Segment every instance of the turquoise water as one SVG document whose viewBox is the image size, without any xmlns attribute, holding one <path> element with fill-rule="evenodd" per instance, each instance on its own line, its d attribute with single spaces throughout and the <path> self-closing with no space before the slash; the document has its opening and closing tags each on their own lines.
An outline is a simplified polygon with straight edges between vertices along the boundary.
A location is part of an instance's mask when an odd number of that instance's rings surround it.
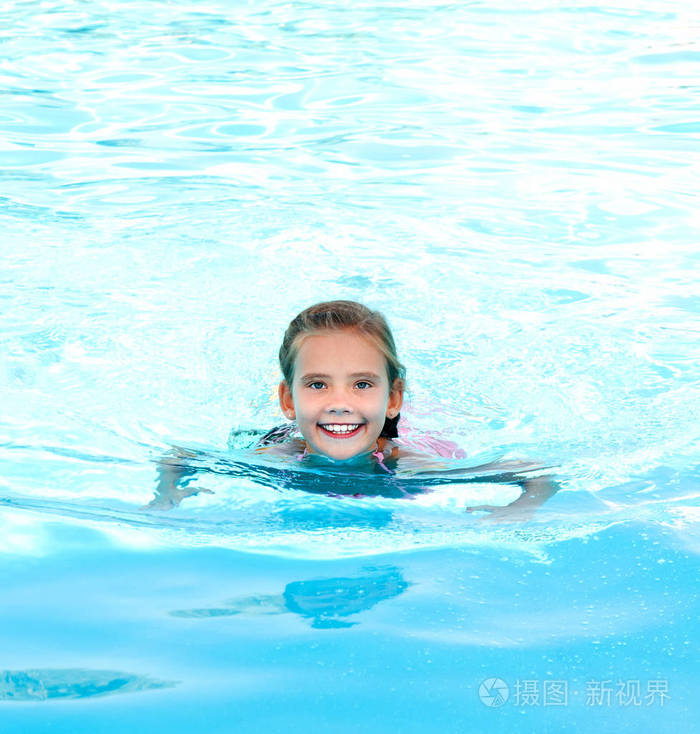
<svg viewBox="0 0 700 734">
<path fill-rule="evenodd" d="M 138 2 L 5 3 L 0 11 L 0 299 L 0 527 L 0 729 L 4 732 L 243 731 L 622 731 L 690 731 L 697 716 L 698 518 L 698 216 L 700 12 L 692 2 L 551 3 L 296 3 Z M 330 298 L 359 299 L 388 316 L 409 378 L 401 435 L 455 442 L 466 454 L 454 467 L 525 458 L 549 466 L 561 489 L 526 523 L 502 523 L 466 507 L 510 504 L 521 490 L 508 482 L 451 482 L 413 496 L 344 496 L 310 491 L 297 473 L 280 482 L 229 435 L 279 424 L 276 353 L 288 320 L 310 303 Z M 197 448 L 212 458 L 191 486 L 209 489 L 169 509 L 142 509 L 154 498 L 157 459 L 173 445 Z"/>
</svg>

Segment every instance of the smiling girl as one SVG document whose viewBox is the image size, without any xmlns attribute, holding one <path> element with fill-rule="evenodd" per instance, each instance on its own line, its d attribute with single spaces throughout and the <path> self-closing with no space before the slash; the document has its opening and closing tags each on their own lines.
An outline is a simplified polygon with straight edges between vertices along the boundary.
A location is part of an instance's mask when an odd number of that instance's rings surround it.
<svg viewBox="0 0 700 734">
<path fill-rule="evenodd" d="M 284 378 L 279 385 L 278 392 L 281 409 L 287 418 L 296 422 L 296 427 L 303 437 L 303 455 L 316 454 L 338 461 L 373 455 L 382 463 L 384 456 L 397 458 L 398 448 L 391 439 L 397 437 L 397 425 L 403 400 L 405 369 L 398 359 L 394 339 L 384 317 L 380 314 L 352 301 L 331 301 L 317 304 L 306 309 L 293 319 L 286 331 L 279 353 L 280 366 Z"/>
<path fill-rule="evenodd" d="M 260 439 L 258 451 L 285 453 L 300 451 L 299 458 L 312 454 L 339 462 L 362 457 L 375 459 L 385 469 L 384 459 L 398 459 L 400 449 L 391 439 L 396 438 L 405 384 L 405 369 L 398 358 L 395 343 L 387 322 L 381 314 L 353 301 L 340 300 L 315 304 L 303 311 L 290 322 L 278 354 L 283 378 L 278 387 L 279 402 L 284 415 L 295 423 L 274 429 Z M 297 430 L 302 436 L 301 443 L 286 440 Z"/>
</svg>

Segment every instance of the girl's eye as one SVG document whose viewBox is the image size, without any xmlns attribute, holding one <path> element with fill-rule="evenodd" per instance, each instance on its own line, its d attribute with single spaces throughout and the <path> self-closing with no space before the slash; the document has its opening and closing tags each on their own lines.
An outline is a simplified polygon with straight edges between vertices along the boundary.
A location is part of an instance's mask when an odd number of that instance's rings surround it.
<svg viewBox="0 0 700 734">
<path fill-rule="evenodd" d="M 315 390 L 324 388 L 326 384 L 321 381 L 313 381 L 315 382 L 308 383 L 307 386 L 308 387 Z M 372 387 L 372 383 L 365 381 L 360 381 L 354 386 L 364 390 Z"/>
</svg>

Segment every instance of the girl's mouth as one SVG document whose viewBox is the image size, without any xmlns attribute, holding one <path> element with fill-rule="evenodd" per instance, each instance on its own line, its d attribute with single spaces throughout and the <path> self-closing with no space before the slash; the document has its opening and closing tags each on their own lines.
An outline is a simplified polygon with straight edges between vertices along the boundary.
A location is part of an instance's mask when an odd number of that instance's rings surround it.
<svg viewBox="0 0 700 734">
<path fill-rule="evenodd" d="M 352 437 L 358 434 L 362 428 L 364 424 L 318 424 L 323 434 L 335 439 L 344 439 Z"/>
</svg>

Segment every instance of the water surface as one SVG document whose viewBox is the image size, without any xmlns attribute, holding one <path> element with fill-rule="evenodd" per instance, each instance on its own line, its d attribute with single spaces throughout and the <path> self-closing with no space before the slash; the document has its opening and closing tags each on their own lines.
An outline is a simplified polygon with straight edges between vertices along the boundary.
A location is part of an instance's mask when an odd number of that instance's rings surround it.
<svg viewBox="0 0 700 734">
<path fill-rule="evenodd" d="M 440 731 L 625 731 L 690 730 L 697 715 L 698 483 L 698 256 L 699 12 L 691 2 L 552 3 L 472 2 L 235 3 L 89 2 L 5 3 L 0 12 L 0 335 L 0 511 L 3 731 L 241 730 Z M 330 298 L 353 298 L 383 311 L 392 326 L 409 382 L 401 431 L 414 440 L 452 441 L 464 451 L 463 466 L 523 459 L 551 467 L 560 489 L 527 523 L 501 523 L 465 509 L 476 504 L 507 505 L 519 496 L 517 482 L 449 482 L 407 498 L 306 491 L 294 479 L 280 484 L 228 441 L 232 430 L 262 430 L 282 422 L 275 396 L 278 346 L 288 321 L 307 304 Z M 207 489 L 169 509 L 145 508 L 154 498 L 157 460 L 175 444 L 218 456 L 190 485 Z M 568 681 L 566 706 L 520 697 L 523 682 Z M 478 686 L 494 676 L 509 685 L 510 699 L 497 710 L 481 703 Z M 618 683 L 639 680 L 642 702 L 625 704 Z M 589 700 L 589 683 L 611 680 L 609 703 Z M 644 697 L 657 681 L 667 682 L 668 700 Z"/>
</svg>

